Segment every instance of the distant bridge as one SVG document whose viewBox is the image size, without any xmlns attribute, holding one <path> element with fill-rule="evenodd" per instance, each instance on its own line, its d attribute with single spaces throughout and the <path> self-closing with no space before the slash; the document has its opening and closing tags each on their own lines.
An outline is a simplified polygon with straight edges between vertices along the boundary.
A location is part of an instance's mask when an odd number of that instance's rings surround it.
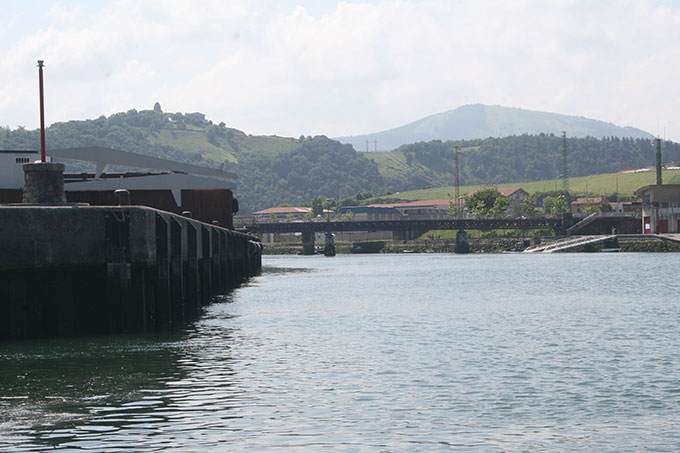
<svg viewBox="0 0 680 453">
<path fill-rule="evenodd" d="M 575 219 L 569 214 L 561 215 L 557 217 L 507 218 L 488 219 L 480 218 L 455 219 L 451 218 L 429 219 L 367 220 L 354 220 L 334 221 L 319 219 L 308 221 L 299 221 L 257 222 L 246 226 L 246 232 L 256 235 L 271 233 L 301 233 L 304 254 L 314 254 L 314 233 L 361 231 L 373 232 L 380 231 L 391 231 L 396 239 L 406 240 L 414 238 L 425 232 L 432 230 L 490 230 L 517 229 L 521 230 L 550 229 L 557 235 L 572 234 L 582 227 L 586 230 L 599 231 L 591 234 L 610 234 L 613 228 L 620 233 L 637 233 L 640 228 L 640 220 L 623 213 L 607 213 L 607 215 L 591 217 L 585 222 Z"/>
<path fill-rule="evenodd" d="M 247 231 L 252 234 L 275 233 L 304 233 L 327 232 L 356 231 L 413 231 L 446 230 L 481 230 L 504 229 L 550 229 L 557 233 L 565 230 L 573 224 L 572 218 L 534 217 L 535 218 L 463 219 L 416 219 L 357 221 L 353 220 L 337 221 L 319 221 L 260 222 L 246 227 Z"/>
</svg>

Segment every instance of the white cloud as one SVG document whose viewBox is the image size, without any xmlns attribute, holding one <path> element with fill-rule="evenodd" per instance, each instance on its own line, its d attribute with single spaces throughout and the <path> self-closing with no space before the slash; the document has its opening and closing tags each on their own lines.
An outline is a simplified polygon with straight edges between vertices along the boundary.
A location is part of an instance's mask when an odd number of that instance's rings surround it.
<svg viewBox="0 0 680 453">
<path fill-rule="evenodd" d="M 665 126 L 668 137 L 680 142 L 679 108 L 675 100 L 680 98 L 680 12 L 653 0 L 591 1 L 582 0 L 542 1 L 457 1 L 333 2 L 288 8 L 273 0 L 254 1 L 123 0 L 109 2 L 94 10 L 76 2 L 54 2 L 45 25 L 0 45 L 0 123 L 37 127 L 35 59 L 46 59 L 48 122 L 94 117 L 132 108 L 150 108 L 158 100 L 166 111 L 203 111 L 209 118 L 252 133 L 296 136 L 302 134 L 350 135 L 385 129 L 468 103 L 497 104 L 586 116 L 662 133 Z"/>
</svg>

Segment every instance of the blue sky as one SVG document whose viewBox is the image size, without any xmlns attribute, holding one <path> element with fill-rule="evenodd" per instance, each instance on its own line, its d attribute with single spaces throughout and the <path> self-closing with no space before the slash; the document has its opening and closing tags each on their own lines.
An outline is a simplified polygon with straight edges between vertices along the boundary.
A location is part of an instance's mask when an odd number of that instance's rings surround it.
<svg viewBox="0 0 680 453">
<path fill-rule="evenodd" d="M 472 103 L 501 105 L 583 116 L 639 128 L 680 142 L 680 1 L 662 0 L 518 0 L 514 1 L 432 0 L 365 1 L 295 0 L 118 0 L 112 1 L 38 0 L 27 2 L 3 1 L 0 19 L 0 126 L 36 128 L 38 124 L 36 59 L 45 59 L 47 123 L 92 118 L 134 108 L 147 110 L 158 100 L 165 111 L 202 112 L 215 122 L 222 121 L 247 133 L 291 136 L 323 134 L 333 136 L 367 133 L 399 126 L 422 117 Z"/>
</svg>

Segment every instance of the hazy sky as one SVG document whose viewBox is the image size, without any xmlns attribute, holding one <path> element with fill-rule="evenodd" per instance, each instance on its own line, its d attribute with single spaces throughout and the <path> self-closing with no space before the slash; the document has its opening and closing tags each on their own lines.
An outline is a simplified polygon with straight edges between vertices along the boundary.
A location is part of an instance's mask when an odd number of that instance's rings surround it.
<svg viewBox="0 0 680 453">
<path fill-rule="evenodd" d="M 352 136 L 387 129 L 466 104 L 483 103 L 577 115 L 637 127 L 680 142 L 680 0 L 505 0 L 501 1 L 463 0 L 342 1 L 320 0 L 210 0 L 22 1 L 0 0 L 0 126 L 36 128 L 39 122 L 36 60 L 45 59 L 46 122 L 93 118 L 131 109 L 150 109 L 157 100 L 165 112 L 204 112 L 209 119 L 254 134 Z"/>
</svg>

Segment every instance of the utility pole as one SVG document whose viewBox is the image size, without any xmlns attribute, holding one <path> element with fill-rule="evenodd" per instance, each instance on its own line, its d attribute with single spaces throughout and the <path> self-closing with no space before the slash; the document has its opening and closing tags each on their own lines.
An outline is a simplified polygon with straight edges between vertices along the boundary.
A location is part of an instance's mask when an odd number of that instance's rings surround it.
<svg viewBox="0 0 680 453">
<path fill-rule="evenodd" d="M 661 143 L 661 139 L 657 137 L 656 142 L 657 151 L 656 156 L 656 185 L 662 185 L 662 166 Z"/>
<path fill-rule="evenodd" d="M 41 162 L 46 162 L 46 150 L 45 129 L 44 106 L 43 74 L 44 60 L 38 60 L 39 76 L 39 86 L 40 108 L 40 116 L 41 138 Z"/>
<path fill-rule="evenodd" d="M 565 193 L 568 193 L 569 189 L 568 171 L 567 156 L 567 144 L 566 131 L 563 131 L 562 137 L 563 141 L 562 154 L 563 159 L 562 164 L 562 188 Z"/>
<path fill-rule="evenodd" d="M 459 147 L 457 144 L 455 147 L 455 189 L 456 205 L 459 214 L 461 210 L 460 203 L 460 193 L 459 170 Z"/>
<path fill-rule="evenodd" d="M 366 152 L 369 152 L 369 144 L 372 143 L 374 144 L 374 151 L 378 152 L 377 151 L 377 140 L 373 140 L 373 141 L 366 140 Z"/>
<path fill-rule="evenodd" d="M 616 189 L 615 193 L 616 197 L 616 200 L 619 201 L 618 197 L 619 187 L 618 182 L 619 184 L 619 176 L 617 173 L 616 178 Z"/>
</svg>

